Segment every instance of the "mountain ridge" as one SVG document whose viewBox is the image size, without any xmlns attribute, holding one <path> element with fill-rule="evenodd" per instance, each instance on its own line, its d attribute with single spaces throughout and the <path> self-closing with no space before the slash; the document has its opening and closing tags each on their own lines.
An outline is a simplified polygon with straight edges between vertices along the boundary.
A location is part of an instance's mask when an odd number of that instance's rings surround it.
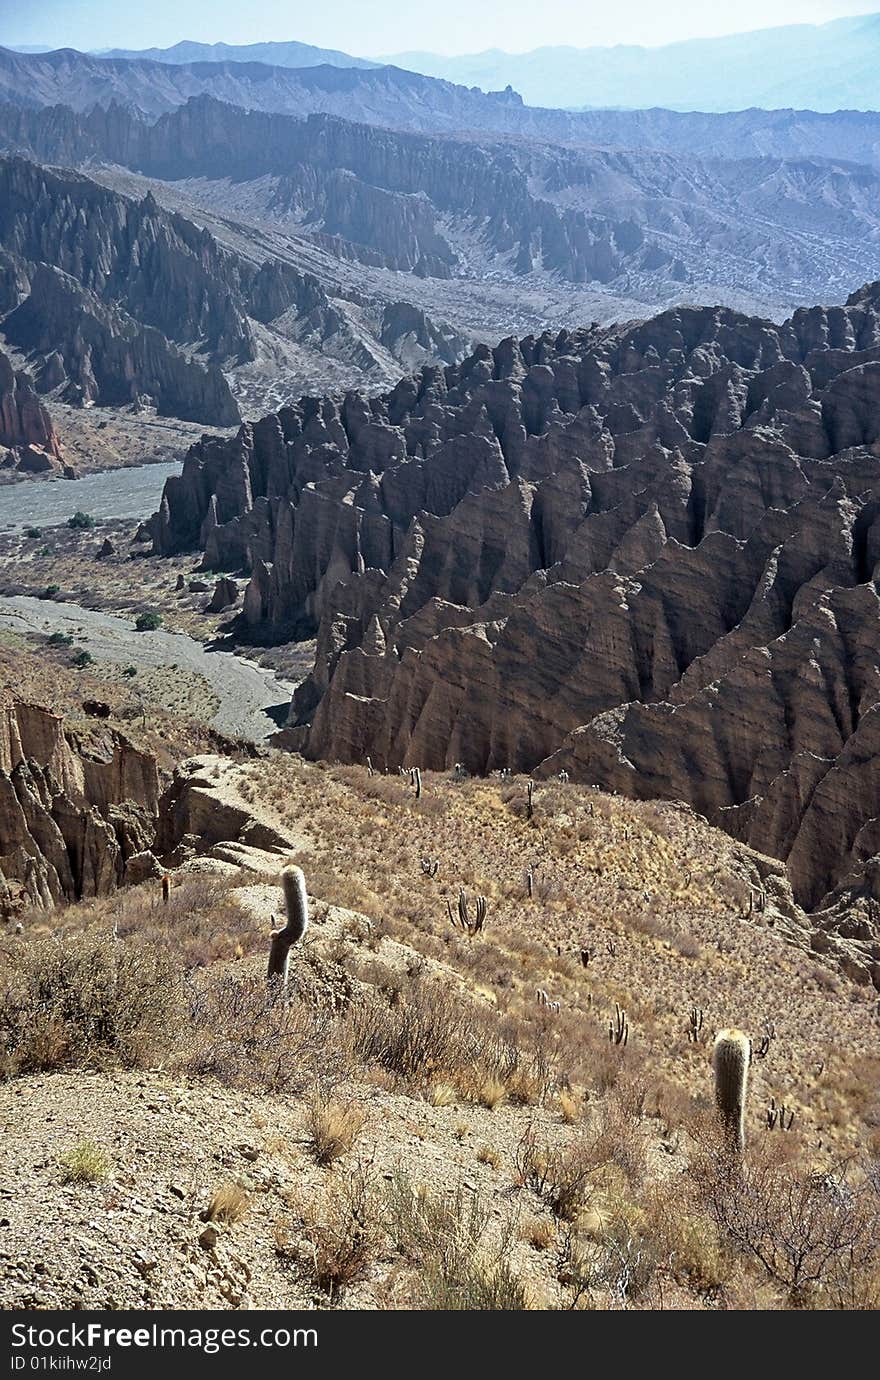
<svg viewBox="0 0 880 1380">
<path fill-rule="evenodd" d="M 681 308 L 633 325 L 557 333 L 481 347 L 459 366 L 425 369 L 382 397 L 309 400 L 190 451 L 181 477 L 170 480 L 152 530 L 158 553 L 202 547 L 207 568 L 250 574 L 239 630 L 259 642 L 316 636 L 315 666 L 295 695 L 287 741 L 310 757 L 439 770 L 557 772 L 628 795 L 682 798 L 734 836 L 786 860 L 798 901 L 813 908 L 838 885 L 856 885 L 880 845 L 871 772 L 880 705 L 877 589 L 871 573 L 880 563 L 880 492 L 875 471 L 880 438 L 874 409 L 880 386 L 880 283 L 853 293 L 845 307 L 802 309 L 781 326 L 718 308 Z"/>
</svg>

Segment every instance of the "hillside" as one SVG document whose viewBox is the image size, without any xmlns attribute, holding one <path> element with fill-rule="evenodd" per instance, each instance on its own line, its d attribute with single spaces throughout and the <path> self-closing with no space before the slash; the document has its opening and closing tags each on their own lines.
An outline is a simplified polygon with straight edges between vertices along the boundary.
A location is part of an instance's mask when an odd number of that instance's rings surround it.
<svg viewBox="0 0 880 1380">
<path fill-rule="evenodd" d="M 717 309 L 678 309 L 637 325 L 506 340 L 447 370 L 427 369 L 380 398 L 309 401 L 264 418 L 228 442 L 206 441 L 190 450 L 181 477 L 170 479 L 152 529 L 157 553 L 203 548 L 206 567 L 250 574 L 237 634 L 260 644 L 316 636 L 315 666 L 293 701 L 290 741 L 311 756 L 443 769 L 460 760 L 471 771 L 557 772 L 633 795 L 685 798 L 721 826 L 787 860 L 796 896 L 812 908 L 839 885 L 870 896 L 877 819 L 873 775 L 876 710 L 876 375 L 880 345 L 880 293 L 876 284 L 854 294 L 845 307 L 802 309 L 781 326 Z"/>
<path fill-rule="evenodd" d="M 876 1199 L 857 1166 L 876 1139 L 876 1042 L 869 996 L 830 970 L 780 904 L 773 866 L 677 806 L 633 803 L 559 782 L 538 788 L 529 820 L 524 780 L 468 781 L 425 773 L 418 799 L 407 778 L 310 765 L 275 753 L 245 764 L 209 756 L 181 764 L 170 791 L 177 846 L 168 905 L 156 880 L 40 918 L 7 938 L 3 1004 L 7 1082 L 0 1090 L 8 1144 L 34 1168 L 3 1201 L 10 1262 L 5 1297 L 12 1307 L 673 1308 L 876 1307 Z M 709 1053 L 714 1028 L 734 1021 L 753 1033 L 757 1050 L 747 1115 L 751 1238 L 736 1236 L 712 1128 Z M 282 906 L 276 871 L 286 845 L 308 877 L 313 925 L 292 966 L 292 1005 L 266 1004 L 264 970 L 270 916 Z M 459 894 L 488 900 L 486 926 L 470 938 L 446 916 Z M 27 996 L 41 965 L 47 1022 L 58 1021 L 51 1047 L 33 1025 Z M 830 1198 L 815 1169 L 834 1174 L 849 1156 L 850 1197 Z M 60 1019 L 50 1003 L 65 971 L 77 997 Z M 113 1001 L 113 1034 L 96 1041 L 87 1033 Z M 58 1219 L 83 1226 L 49 1253 Z M 854 1254 L 820 1244 L 829 1228 L 854 1243 Z M 780 1132 L 767 1113 L 783 1102 L 793 1127 Z M 789 1192 L 810 1208 L 810 1219 L 786 1216 Z M 246 821 L 249 837 L 282 850 L 273 854 L 236 842 Z"/>
</svg>

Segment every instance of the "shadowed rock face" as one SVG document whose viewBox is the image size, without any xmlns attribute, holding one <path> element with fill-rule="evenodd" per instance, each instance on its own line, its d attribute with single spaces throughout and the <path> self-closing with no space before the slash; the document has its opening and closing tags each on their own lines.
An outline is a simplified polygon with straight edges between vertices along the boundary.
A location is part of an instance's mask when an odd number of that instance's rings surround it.
<svg viewBox="0 0 880 1380">
<path fill-rule="evenodd" d="M 750 303 L 797 304 L 801 293 L 835 298 L 841 282 L 855 282 L 876 272 L 875 246 L 880 229 L 877 115 L 825 117 L 820 137 L 804 113 L 780 124 L 761 111 L 715 120 L 719 128 L 705 147 L 699 134 L 708 116 L 681 116 L 690 133 L 667 146 L 652 135 L 657 119 L 665 127 L 671 112 L 590 112 L 590 134 L 578 139 L 566 112 L 540 136 L 557 144 L 497 137 L 491 113 L 518 111 L 529 119 L 540 113 L 478 94 L 485 110 L 466 113 L 451 127 L 459 136 L 411 131 L 406 98 L 393 119 L 359 112 L 355 104 L 326 107 L 323 88 L 304 103 L 306 118 L 260 110 L 258 100 L 231 105 L 202 93 L 150 123 L 118 104 L 80 114 L 60 106 L 26 109 L 0 103 L 0 147 L 50 163 L 110 162 L 155 178 L 229 180 L 259 222 L 275 221 L 340 258 L 441 279 L 495 273 L 531 276 L 538 292 L 547 270 L 579 285 L 601 284 L 630 301 L 678 300 L 684 282 L 696 298 L 742 292 Z M 412 74 L 385 72 L 392 87 Z"/>
<path fill-rule="evenodd" d="M 232 441 L 204 440 L 189 453 L 181 477 L 169 480 L 152 531 L 160 553 L 201 545 L 210 567 L 251 573 L 240 622 L 257 638 L 318 637 L 315 665 L 291 707 L 292 740 L 309 755 L 378 763 L 556 772 L 636 795 L 684 798 L 737 837 L 788 861 L 797 897 L 810 907 L 880 852 L 880 586 L 880 284 L 854 294 L 845 307 L 802 310 L 781 326 L 718 309 L 676 309 L 645 323 L 482 346 L 460 366 L 426 368 L 381 397 L 307 400 L 244 428 Z"/>
<path fill-rule="evenodd" d="M 208 231 L 158 205 L 151 193 L 135 201 L 72 171 L 49 170 L 22 158 L 0 158 L 0 315 L 6 338 L 35 356 L 37 387 L 44 392 L 64 384 L 69 401 L 118 405 L 152 398 L 160 412 L 209 425 L 234 427 L 241 419 L 226 376 L 257 362 L 256 373 L 271 376 L 275 368 L 259 352 L 260 325 L 273 326 L 268 335 L 283 355 L 286 344 L 298 359 L 303 347 L 344 360 L 356 379 L 373 370 L 380 383 L 429 359 L 459 360 L 467 347 L 466 339 L 405 303 L 370 303 L 361 298 L 355 307 L 332 300 L 317 278 L 271 256 L 259 262 L 222 247 Z M 444 268 L 437 254 L 444 252 L 420 198 L 406 197 L 398 237 L 390 232 L 388 263 L 424 271 Z M 360 234 L 377 236 L 384 220 L 350 203 L 347 211 Z M 326 231 L 347 224 L 340 202 L 332 219 L 323 221 Z"/>
<path fill-rule="evenodd" d="M 158 810 L 159 782 L 156 760 L 135 748 L 121 733 L 108 729 L 83 737 L 65 729 L 62 717 L 6 693 L 0 700 L 0 914 L 13 914 L 23 903 L 51 909 L 56 903 L 105 894 L 115 889 L 125 878 L 127 862 L 149 847 L 155 835 Z"/>
<path fill-rule="evenodd" d="M 0 350 L 0 447 L 8 447 L 16 452 L 35 450 L 45 458 L 46 468 L 53 468 L 53 462 L 60 462 L 62 458 L 61 445 L 48 412 L 36 396 L 31 379 L 26 371 L 15 371 L 8 357 Z"/>
</svg>

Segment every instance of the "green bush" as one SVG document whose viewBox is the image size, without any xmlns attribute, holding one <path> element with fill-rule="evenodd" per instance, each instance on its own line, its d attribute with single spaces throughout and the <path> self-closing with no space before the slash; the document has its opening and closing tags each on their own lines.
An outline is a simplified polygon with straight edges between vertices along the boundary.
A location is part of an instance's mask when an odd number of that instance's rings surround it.
<svg viewBox="0 0 880 1380">
<path fill-rule="evenodd" d="M 84 668 L 93 663 L 93 656 L 86 650 L 82 649 L 77 651 L 72 660 L 71 664 L 78 669 Z"/>
<path fill-rule="evenodd" d="M 72 635 L 57 631 L 48 636 L 47 641 L 47 645 L 52 646 L 69 646 L 73 644 L 73 639 Z"/>
<path fill-rule="evenodd" d="M 26 526 L 24 529 L 24 537 L 30 539 L 38 539 L 43 536 L 42 529 L 34 526 Z"/>
<path fill-rule="evenodd" d="M 139 631 L 151 631 L 156 630 L 162 626 L 162 616 L 158 613 L 149 609 L 139 614 L 135 621 L 135 628 Z"/>
<path fill-rule="evenodd" d="M 95 519 L 90 515 L 78 509 L 72 517 L 68 519 L 67 526 L 72 529 L 80 529 L 87 530 L 93 528 L 95 524 Z"/>
</svg>

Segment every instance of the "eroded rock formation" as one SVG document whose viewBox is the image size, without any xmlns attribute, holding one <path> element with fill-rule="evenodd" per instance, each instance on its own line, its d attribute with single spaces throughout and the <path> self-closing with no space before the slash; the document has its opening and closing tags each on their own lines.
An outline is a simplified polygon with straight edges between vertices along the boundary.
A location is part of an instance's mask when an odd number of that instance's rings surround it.
<svg viewBox="0 0 880 1380">
<path fill-rule="evenodd" d="M 39 400 L 27 371 L 14 369 L 8 356 L 0 350 L 0 449 L 8 448 L 9 462 L 17 468 L 30 471 L 49 470 L 62 466 L 63 460 L 61 444 L 48 411 Z"/>
<path fill-rule="evenodd" d="M 0 696 L 0 914 L 9 917 L 26 904 L 51 910 L 57 903 L 110 893 L 126 878 L 127 860 L 144 854 L 154 840 L 158 815 L 159 777 L 155 759 L 135 748 L 125 736 L 108 726 L 81 735 L 66 729 L 62 717 L 4 691 Z"/>
<path fill-rule="evenodd" d="M 207 567 L 250 573 L 240 624 L 261 640 L 316 635 L 316 665 L 294 698 L 292 741 L 312 755 L 385 764 L 559 772 L 636 795 L 684 798 L 736 836 L 788 861 L 797 898 L 810 906 L 880 852 L 877 737 L 880 707 L 880 285 L 855 293 L 845 307 L 802 310 L 781 326 L 718 309 L 676 309 L 645 323 L 481 346 L 462 366 L 426 368 L 379 398 L 309 399 L 243 428 L 232 441 L 205 440 L 190 452 L 181 477 L 169 481 L 152 529 L 158 552 L 202 545 Z"/>
</svg>

